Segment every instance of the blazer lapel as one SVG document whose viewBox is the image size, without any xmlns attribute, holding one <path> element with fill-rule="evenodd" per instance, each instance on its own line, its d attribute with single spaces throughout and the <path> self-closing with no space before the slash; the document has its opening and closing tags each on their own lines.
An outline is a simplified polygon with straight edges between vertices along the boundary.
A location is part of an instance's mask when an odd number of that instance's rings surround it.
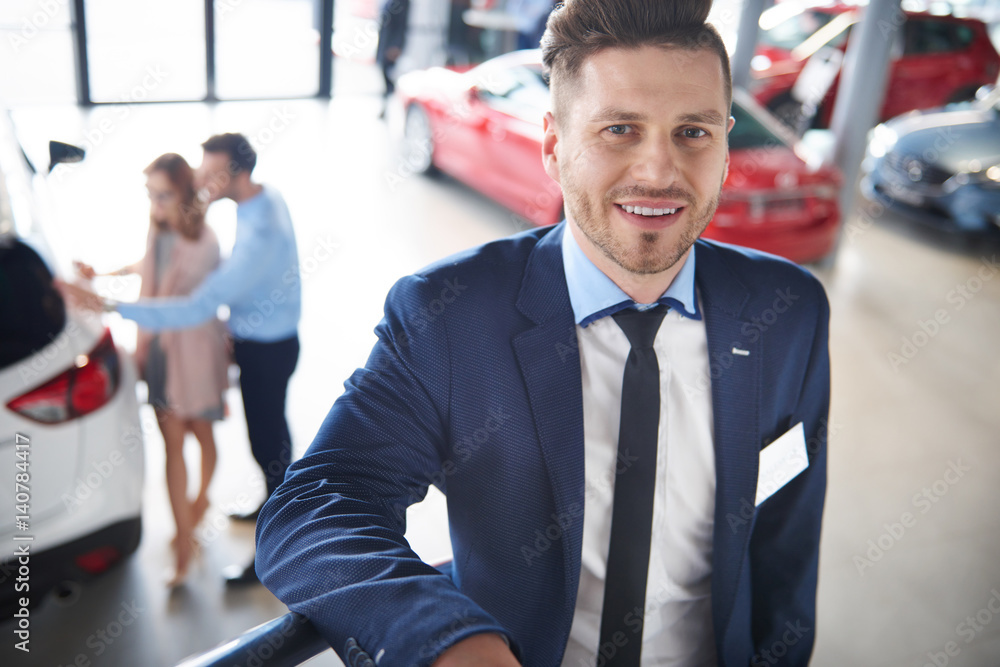
<svg viewBox="0 0 1000 667">
<path fill-rule="evenodd" d="M 585 481 L 584 476 L 584 443 L 581 369 L 574 318 L 566 285 L 561 246 L 564 223 L 548 233 L 538 242 L 528 260 L 516 307 L 536 325 L 513 337 L 512 344 L 523 376 L 544 461 L 549 475 L 557 517 L 563 529 L 561 540 L 565 573 L 566 609 L 574 609 L 580 569 Z M 565 631 L 568 635 L 572 613 L 566 618 Z"/>
<path fill-rule="evenodd" d="M 753 517 L 761 438 L 758 418 L 762 352 L 756 338 L 749 337 L 742 331 L 748 322 L 744 309 L 749 298 L 749 292 L 727 265 L 721 260 L 713 247 L 703 242 L 697 242 L 696 280 L 704 306 L 711 374 L 716 472 L 716 499 L 713 547 L 712 611 L 717 644 L 721 646 L 730 620 Z"/>
</svg>

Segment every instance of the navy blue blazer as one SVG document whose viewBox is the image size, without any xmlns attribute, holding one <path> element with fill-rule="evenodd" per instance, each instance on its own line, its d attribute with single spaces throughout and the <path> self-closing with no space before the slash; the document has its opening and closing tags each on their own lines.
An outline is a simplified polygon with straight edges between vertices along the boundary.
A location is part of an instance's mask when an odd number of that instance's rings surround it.
<svg viewBox="0 0 1000 667">
<path fill-rule="evenodd" d="M 390 290 L 369 362 L 350 377 L 306 454 L 290 467 L 285 480 L 264 506 L 257 524 L 257 570 L 264 584 L 292 609 L 308 616 L 345 660 L 362 650 L 385 666 L 429 665 L 446 647 L 481 631 L 504 634 L 524 666 L 559 666 L 573 619 L 580 570 L 584 495 L 584 441 L 580 359 L 559 244 L 565 223 L 500 240 L 449 258 L 401 280 Z M 712 619 L 720 666 L 767 664 L 773 654 L 787 665 L 806 665 L 813 645 L 819 540 L 826 476 L 826 422 L 829 401 L 828 304 L 819 281 L 794 264 L 750 250 L 698 240 L 696 278 L 706 324 L 711 369 L 703 388 L 712 394 L 717 485 L 712 563 Z M 417 558 L 403 537 L 406 507 L 422 499 L 431 483 L 446 492 L 453 553 L 452 573 L 449 577 Z M 800 422 L 804 423 L 810 467 L 755 508 L 759 450 Z"/>
</svg>

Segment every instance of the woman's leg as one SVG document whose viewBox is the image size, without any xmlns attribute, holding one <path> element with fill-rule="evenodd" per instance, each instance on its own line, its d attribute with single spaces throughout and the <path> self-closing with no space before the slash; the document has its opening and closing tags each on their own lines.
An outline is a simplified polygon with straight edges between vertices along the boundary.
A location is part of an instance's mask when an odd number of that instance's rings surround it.
<svg viewBox="0 0 1000 667">
<path fill-rule="evenodd" d="M 175 571 L 169 585 L 180 584 L 186 576 L 193 551 L 193 534 L 192 509 L 187 497 L 187 471 L 183 456 L 183 448 L 186 430 L 182 421 L 169 411 L 157 410 L 157 414 L 166 449 L 166 475 L 168 492 L 177 530 L 173 543 L 175 554 Z"/>
<path fill-rule="evenodd" d="M 192 504 L 192 520 L 193 526 L 197 526 L 203 518 L 209 506 L 208 489 L 214 474 L 217 460 L 217 451 L 214 437 L 212 421 L 203 419 L 192 419 L 187 422 L 187 428 L 196 436 L 201 448 L 201 471 L 199 492 Z"/>
</svg>

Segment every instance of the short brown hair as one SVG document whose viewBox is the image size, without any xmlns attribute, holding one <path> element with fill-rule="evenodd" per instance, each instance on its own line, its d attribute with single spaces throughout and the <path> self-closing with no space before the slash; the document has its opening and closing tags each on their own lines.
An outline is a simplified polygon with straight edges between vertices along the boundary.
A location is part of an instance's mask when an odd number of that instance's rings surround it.
<svg viewBox="0 0 1000 667">
<path fill-rule="evenodd" d="M 229 171 L 233 175 L 243 172 L 251 173 L 256 165 L 257 154 L 246 137 L 239 133 L 226 133 L 214 135 L 202 143 L 203 151 L 210 153 L 225 153 L 229 159 Z"/>
<path fill-rule="evenodd" d="M 706 50 L 717 54 L 721 62 L 727 105 L 732 105 L 732 82 L 728 52 L 717 30 L 706 21 L 713 0 L 566 0 L 550 14 L 545 33 L 541 41 L 543 62 L 549 75 L 555 74 L 561 85 L 574 80 L 587 59 L 599 51 L 613 47 L 631 49 L 647 46 L 654 46 L 687 50 Z M 553 87 L 554 107 L 559 108 L 559 91 Z"/>
</svg>

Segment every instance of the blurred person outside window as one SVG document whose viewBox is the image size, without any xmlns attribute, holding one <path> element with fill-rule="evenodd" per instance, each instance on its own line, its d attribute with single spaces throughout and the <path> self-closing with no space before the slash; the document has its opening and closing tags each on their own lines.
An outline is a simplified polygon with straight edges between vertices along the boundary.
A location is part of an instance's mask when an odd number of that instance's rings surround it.
<svg viewBox="0 0 1000 667">
<path fill-rule="evenodd" d="M 555 4 L 552 0 L 510 0 L 507 5 L 506 11 L 517 18 L 518 34 L 517 49 L 534 49 L 539 48 L 541 38 L 545 31 L 547 19 Z"/>
<path fill-rule="evenodd" d="M 396 75 L 395 66 L 405 47 L 409 20 L 410 0 L 383 0 L 379 12 L 379 22 L 378 43 L 376 53 L 376 61 L 381 69 L 385 81 L 384 104 L 381 117 L 385 116 L 385 106 L 396 88 L 394 82 Z"/>
<path fill-rule="evenodd" d="M 144 298 L 135 303 L 118 303 L 71 285 L 61 285 L 66 294 L 85 307 L 115 311 L 147 330 L 157 332 L 195 327 L 213 318 L 221 305 L 229 306 L 228 329 L 233 338 L 234 359 L 240 368 L 240 382 L 249 439 L 254 457 L 264 473 L 268 497 L 279 486 L 291 461 L 291 440 L 285 413 L 288 382 L 299 359 L 298 324 L 301 312 L 301 290 L 296 242 L 291 219 L 283 198 L 274 188 L 254 182 L 251 175 L 258 156 L 243 134 L 229 133 L 212 136 L 202 144 L 204 151 L 202 163 L 195 176 L 195 184 L 209 204 L 225 197 L 237 202 L 237 231 L 232 254 L 191 293 L 184 296 Z M 246 567 L 227 569 L 226 580 L 231 584 L 257 582 L 252 560 Z M 232 518 L 255 521 L 260 508 Z"/>
<path fill-rule="evenodd" d="M 165 445 L 167 488 L 176 526 L 176 534 L 172 543 L 175 554 L 175 565 L 170 585 L 182 583 L 186 575 L 194 547 L 194 531 L 209 507 L 208 492 L 218 458 L 211 422 L 223 419 L 228 360 L 225 326 L 215 317 L 196 327 L 161 334 L 139 329 L 135 358 L 141 375 L 148 385 L 148 401 L 154 408 Z M 144 170 L 150 201 L 150 221 L 145 254 L 141 261 L 105 275 L 139 274 L 142 279 L 140 294 L 142 298 L 188 296 L 220 263 L 219 243 L 213 230 L 205 225 L 204 208 L 197 203 L 193 170 L 180 155 L 169 153 L 159 157 Z M 187 498 L 188 477 L 183 454 L 185 435 L 193 432 L 201 447 L 201 471 L 199 489 L 193 501 Z M 97 275 L 90 265 L 77 262 L 77 269 L 84 278 L 91 279 Z"/>
</svg>

